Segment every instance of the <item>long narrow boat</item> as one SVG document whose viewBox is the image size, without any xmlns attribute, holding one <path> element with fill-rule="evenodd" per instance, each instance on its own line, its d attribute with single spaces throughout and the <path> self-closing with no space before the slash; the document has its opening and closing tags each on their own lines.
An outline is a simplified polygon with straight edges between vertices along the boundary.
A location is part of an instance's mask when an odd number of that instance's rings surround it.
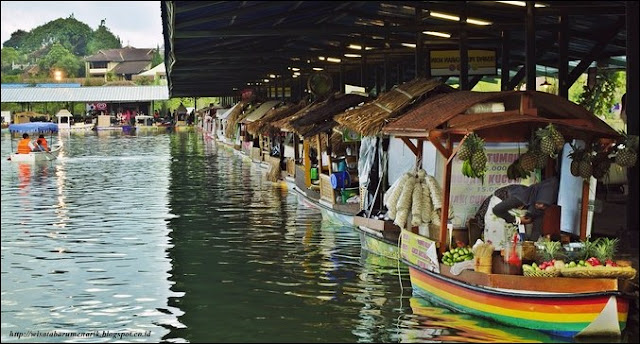
<svg viewBox="0 0 640 344">
<path fill-rule="evenodd" d="M 487 318 L 510 325 L 532 329 L 563 337 L 588 336 L 619 336 L 626 325 L 630 300 L 624 294 L 625 285 L 616 279 L 608 278 L 598 279 L 594 278 L 588 279 L 557 277 L 530 277 L 517 275 L 489 274 L 467 270 L 458 275 L 451 274 L 450 267 L 443 264 L 434 263 L 425 252 L 433 245 L 435 253 L 435 242 L 403 229 L 401 239 L 401 249 L 402 261 L 408 265 L 414 296 L 422 297 L 460 312 Z"/>
<path fill-rule="evenodd" d="M 318 198 L 315 198 L 313 191 L 304 191 L 297 185 L 292 187 L 292 191 L 297 195 L 300 202 L 305 205 L 321 210 L 323 218 L 331 222 L 347 226 L 353 226 L 353 219 L 355 214 L 359 209 L 358 205 L 345 205 L 335 204 L 333 205 Z"/>
<path fill-rule="evenodd" d="M 448 217 L 451 198 L 452 162 L 459 148 L 472 132 L 480 136 L 486 142 L 514 142 L 530 136 L 533 130 L 553 124 L 563 137 L 563 141 L 575 139 L 607 145 L 620 140 L 619 134 L 604 122 L 580 106 L 552 94 L 532 91 L 479 92 L 461 91 L 434 99 L 384 127 L 384 133 L 405 138 L 405 143 L 419 159 L 422 154 L 419 148 L 428 139 L 445 159 L 442 187 L 443 201 L 438 242 L 403 228 L 400 236 L 401 258 L 408 265 L 414 296 L 428 299 L 460 312 L 486 318 L 509 325 L 522 327 L 564 337 L 589 336 L 619 336 L 626 326 L 632 285 L 616 278 L 531 277 L 518 275 L 487 273 L 465 270 L 455 275 L 448 266 L 438 263 L 447 248 Z M 587 235 L 589 192 L 589 180 L 582 180 L 582 196 L 580 214 L 580 238 L 585 239 Z M 502 110 L 476 113 L 467 111 L 478 103 L 487 108 L 493 101 L 505 106 Z M 551 177 L 555 172 L 555 160 L 546 159 L 545 177 Z M 417 139 L 418 146 L 414 145 L 408 138 Z M 558 223 L 554 230 L 561 231 Z M 454 150 L 454 141 L 459 143 Z"/>
</svg>

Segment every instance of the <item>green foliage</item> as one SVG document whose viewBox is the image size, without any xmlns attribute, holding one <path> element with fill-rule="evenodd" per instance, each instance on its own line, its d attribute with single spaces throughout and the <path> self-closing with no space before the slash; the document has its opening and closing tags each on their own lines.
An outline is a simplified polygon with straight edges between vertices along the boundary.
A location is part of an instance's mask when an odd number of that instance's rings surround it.
<svg viewBox="0 0 640 344">
<path fill-rule="evenodd" d="M 614 105 L 620 102 L 622 94 L 624 94 L 625 86 L 625 75 L 623 72 L 599 69 L 597 74 L 595 87 L 590 90 L 585 81 L 583 88 L 583 92 L 578 96 L 577 103 L 583 106 L 596 115 L 608 118 L 614 117 L 610 110 Z"/>
<path fill-rule="evenodd" d="M 3 43 L 3 47 L 9 47 L 17 49 L 22 47 L 24 39 L 28 36 L 28 32 L 19 29 L 12 33 L 10 39 L 8 40 Z"/>
<path fill-rule="evenodd" d="M 29 32 L 22 42 L 20 49 L 28 51 L 34 51 L 57 42 L 65 47 L 74 54 L 80 56 L 86 55 L 87 42 L 93 30 L 86 24 L 81 22 L 71 16 L 65 19 L 60 18 L 49 22 L 45 24 L 35 28 Z"/>
<path fill-rule="evenodd" d="M 64 77 L 75 77 L 80 75 L 80 70 L 83 69 L 83 63 L 60 43 L 54 43 L 46 56 L 39 61 L 39 65 L 43 72 L 48 75 L 51 70 L 58 69 L 63 71 Z"/>
<path fill-rule="evenodd" d="M 102 23 L 90 36 L 89 41 L 87 44 L 87 55 L 92 55 L 103 49 L 118 49 L 122 47 L 120 40 Z"/>
<path fill-rule="evenodd" d="M 160 50 L 158 46 L 154 51 L 152 58 L 152 63 L 151 68 L 153 68 L 158 65 L 162 63 L 163 63 L 163 58 L 161 54 L 160 55 Z"/>
<path fill-rule="evenodd" d="M 7 68 L 11 69 L 12 63 L 16 63 L 19 62 L 20 56 L 19 52 L 14 48 L 10 47 L 6 47 L 1 49 L 1 62 L 3 71 Z"/>
</svg>

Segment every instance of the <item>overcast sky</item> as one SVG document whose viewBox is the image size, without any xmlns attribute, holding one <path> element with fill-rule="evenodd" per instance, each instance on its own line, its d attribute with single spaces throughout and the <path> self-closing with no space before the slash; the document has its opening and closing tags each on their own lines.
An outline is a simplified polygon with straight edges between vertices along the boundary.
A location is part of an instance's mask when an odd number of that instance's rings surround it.
<svg viewBox="0 0 640 344">
<path fill-rule="evenodd" d="M 88 25 L 94 30 L 98 27 L 102 19 L 106 19 L 106 25 L 113 34 L 120 37 L 123 46 L 130 45 L 137 48 L 154 48 L 158 45 L 163 46 L 162 26 L 160 6 L 160 1 L 1 1 L 1 39 L 3 43 L 9 39 L 12 33 L 19 29 L 29 31 L 50 21 L 60 18 L 66 18 L 73 14 L 76 19 Z"/>
</svg>

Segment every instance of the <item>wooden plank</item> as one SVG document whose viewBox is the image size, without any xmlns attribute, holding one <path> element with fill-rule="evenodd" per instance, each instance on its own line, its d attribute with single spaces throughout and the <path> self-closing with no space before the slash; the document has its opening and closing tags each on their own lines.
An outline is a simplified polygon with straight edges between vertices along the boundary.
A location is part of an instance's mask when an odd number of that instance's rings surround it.
<svg viewBox="0 0 640 344">
<path fill-rule="evenodd" d="M 305 184 L 308 189 L 311 185 L 311 176 L 310 174 L 311 164 L 309 152 L 310 148 L 309 139 L 305 139 L 303 142 L 303 161 L 305 176 Z"/>
<path fill-rule="evenodd" d="M 319 133 L 317 136 L 316 150 L 317 149 L 318 169 L 319 176 L 323 171 L 322 157 L 321 140 L 321 136 Z"/>
<path fill-rule="evenodd" d="M 405 137 L 401 137 L 401 139 L 414 154 L 417 157 L 419 153 L 418 150 L 418 148 L 411 142 L 409 138 Z"/>
<path fill-rule="evenodd" d="M 495 274 L 486 274 L 470 270 L 465 270 L 459 275 L 453 275 L 450 271 L 450 267 L 440 263 L 440 270 L 442 275 L 451 279 L 473 285 L 495 288 L 522 290 L 545 292 L 568 293 L 583 293 L 609 291 L 619 291 L 620 287 L 617 279 L 611 278 L 576 278 L 558 277 L 554 278 L 540 277 L 531 277 L 519 275 Z"/>
<path fill-rule="evenodd" d="M 439 139 L 438 136 L 434 135 L 429 135 L 429 140 L 440 153 L 447 159 L 449 158 L 450 154 L 447 150 L 442 144 Z"/>
<path fill-rule="evenodd" d="M 441 211 L 441 217 L 440 246 L 440 250 L 443 254 L 447 249 L 446 245 L 447 237 L 448 232 L 447 227 L 448 218 L 450 203 L 451 179 L 452 163 L 448 163 L 445 167 L 445 172 L 443 178 L 443 203 Z M 447 143 L 447 152 L 451 152 L 452 148 L 452 140 L 448 138 Z M 448 159 L 449 155 L 445 155 L 445 159 Z"/>
</svg>

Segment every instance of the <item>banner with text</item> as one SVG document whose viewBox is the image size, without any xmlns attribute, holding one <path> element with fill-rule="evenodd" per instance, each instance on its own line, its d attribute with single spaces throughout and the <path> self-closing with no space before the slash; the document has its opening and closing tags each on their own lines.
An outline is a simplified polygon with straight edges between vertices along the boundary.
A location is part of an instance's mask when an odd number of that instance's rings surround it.
<svg viewBox="0 0 640 344">
<path fill-rule="evenodd" d="M 456 157 L 452 162 L 452 174 L 450 203 L 453 207 L 454 213 L 454 224 L 464 224 L 468 218 L 474 216 L 483 201 L 499 188 L 512 184 L 532 185 L 537 178 L 533 172 L 529 178 L 513 180 L 508 179 L 506 171 L 510 164 L 519 157 L 519 150 L 521 154 L 527 151 L 526 144 L 522 144 L 519 149 L 517 145 L 508 144 L 507 146 L 489 145 L 485 147 L 487 154 L 487 171 L 484 178 L 471 178 L 463 176 L 461 172 L 463 162 Z"/>
<path fill-rule="evenodd" d="M 430 67 L 432 76 L 458 76 L 460 73 L 460 54 L 458 50 L 433 50 L 429 52 L 430 54 Z M 469 75 L 497 75 L 496 55 L 495 51 L 489 50 L 468 50 L 468 55 Z"/>
</svg>

